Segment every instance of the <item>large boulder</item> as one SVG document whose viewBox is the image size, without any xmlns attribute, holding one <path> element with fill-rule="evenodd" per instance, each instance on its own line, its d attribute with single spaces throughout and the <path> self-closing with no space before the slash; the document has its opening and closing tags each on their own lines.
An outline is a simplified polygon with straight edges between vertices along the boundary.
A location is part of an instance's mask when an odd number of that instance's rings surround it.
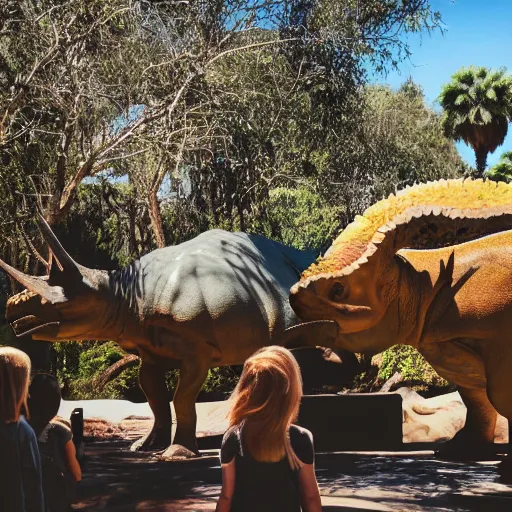
<svg viewBox="0 0 512 512">
<path fill-rule="evenodd" d="M 449 393 L 426 399 L 411 389 L 403 386 L 395 392 L 402 396 L 403 420 L 403 443 L 427 443 L 444 442 L 452 439 L 459 430 L 464 426 L 466 417 L 466 408 L 458 392 Z M 495 437 L 495 443 L 508 443 L 508 423 L 504 417 L 499 416 L 496 428 Z"/>
</svg>

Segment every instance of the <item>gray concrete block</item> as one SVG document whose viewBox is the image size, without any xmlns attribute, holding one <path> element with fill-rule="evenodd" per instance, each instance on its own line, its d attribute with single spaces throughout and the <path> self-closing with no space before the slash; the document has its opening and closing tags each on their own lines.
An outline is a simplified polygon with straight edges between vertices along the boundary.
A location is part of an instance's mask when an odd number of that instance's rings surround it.
<svg viewBox="0 0 512 512">
<path fill-rule="evenodd" d="M 360 394 L 326 395 L 307 395 L 303 397 L 299 413 L 298 424 L 308 429 L 313 433 L 316 451 L 333 451 L 400 450 L 402 446 L 402 397 L 396 393 L 375 393 Z"/>
</svg>

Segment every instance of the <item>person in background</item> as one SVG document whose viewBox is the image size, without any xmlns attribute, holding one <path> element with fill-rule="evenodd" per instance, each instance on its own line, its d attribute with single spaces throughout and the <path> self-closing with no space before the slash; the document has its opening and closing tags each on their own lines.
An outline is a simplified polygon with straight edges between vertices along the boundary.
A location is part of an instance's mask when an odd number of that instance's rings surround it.
<svg viewBox="0 0 512 512">
<path fill-rule="evenodd" d="M 29 357 L 23 352 L 11 347 L 0 347 L 0 504 L 0 510 L 7 512 L 45 512 L 44 504 L 41 465 L 36 436 L 22 414 L 22 409 L 28 416 L 27 400 L 29 380 L 31 365 Z"/>
<path fill-rule="evenodd" d="M 231 397 L 232 405 L 229 415 L 229 427 L 224 436 L 221 449 L 222 488 L 216 512 L 321 512 L 321 502 L 314 469 L 314 451 L 312 434 L 307 430 L 292 424 L 298 414 L 302 392 L 301 374 L 297 362 L 287 349 L 275 345 L 261 349 L 246 360 L 240 380 Z"/>
<path fill-rule="evenodd" d="M 47 512 L 64 512 L 69 510 L 73 501 L 76 484 L 82 477 L 80 466 L 77 459 L 71 431 L 65 424 L 55 419 L 61 403 L 61 394 L 57 379 L 51 375 L 41 373 L 34 376 L 30 385 L 28 405 L 31 412 L 30 422 L 37 436 L 43 469 L 43 483 Z"/>
</svg>

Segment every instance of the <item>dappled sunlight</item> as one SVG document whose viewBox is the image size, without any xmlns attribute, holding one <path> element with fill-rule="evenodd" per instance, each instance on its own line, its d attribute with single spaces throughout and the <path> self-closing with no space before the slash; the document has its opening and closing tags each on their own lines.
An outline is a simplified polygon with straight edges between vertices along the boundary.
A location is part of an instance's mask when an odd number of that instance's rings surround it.
<svg viewBox="0 0 512 512">
<path fill-rule="evenodd" d="M 359 510 L 425 512 L 468 512 L 485 508 L 492 511 L 509 510 L 512 503 L 512 487 L 500 481 L 496 461 L 481 463 L 443 462 L 429 455 L 414 455 L 380 456 L 336 453 L 332 454 L 321 453 L 316 455 L 316 471 L 325 511 L 346 511 Z M 87 448 L 83 482 L 79 490 L 79 500 L 75 510 L 122 511 L 158 511 L 213 510 L 220 491 L 221 475 L 217 450 L 203 451 L 201 458 L 189 461 L 165 463 L 143 454 L 129 452 L 126 443 L 91 443 Z"/>
</svg>

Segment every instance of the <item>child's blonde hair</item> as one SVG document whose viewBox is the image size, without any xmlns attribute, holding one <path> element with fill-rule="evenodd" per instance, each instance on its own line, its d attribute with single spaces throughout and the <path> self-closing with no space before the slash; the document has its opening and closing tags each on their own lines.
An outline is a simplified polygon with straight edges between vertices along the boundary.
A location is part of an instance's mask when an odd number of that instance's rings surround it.
<svg viewBox="0 0 512 512">
<path fill-rule="evenodd" d="M 270 346 L 259 350 L 245 362 L 241 377 L 231 397 L 232 405 L 229 415 L 229 426 L 244 424 L 244 442 L 254 460 L 264 462 L 278 462 L 286 456 L 292 469 L 299 469 L 302 465 L 291 446 L 288 431 L 291 424 L 297 417 L 302 396 L 302 381 L 299 365 L 289 350 L 279 346 Z"/>
<path fill-rule="evenodd" d="M 6 423 L 16 422 L 19 421 L 22 407 L 24 407 L 27 415 L 28 415 L 27 399 L 28 395 L 29 377 L 31 368 L 31 363 L 27 354 L 13 347 L 0 347 L 0 421 Z"/>
</svg>

